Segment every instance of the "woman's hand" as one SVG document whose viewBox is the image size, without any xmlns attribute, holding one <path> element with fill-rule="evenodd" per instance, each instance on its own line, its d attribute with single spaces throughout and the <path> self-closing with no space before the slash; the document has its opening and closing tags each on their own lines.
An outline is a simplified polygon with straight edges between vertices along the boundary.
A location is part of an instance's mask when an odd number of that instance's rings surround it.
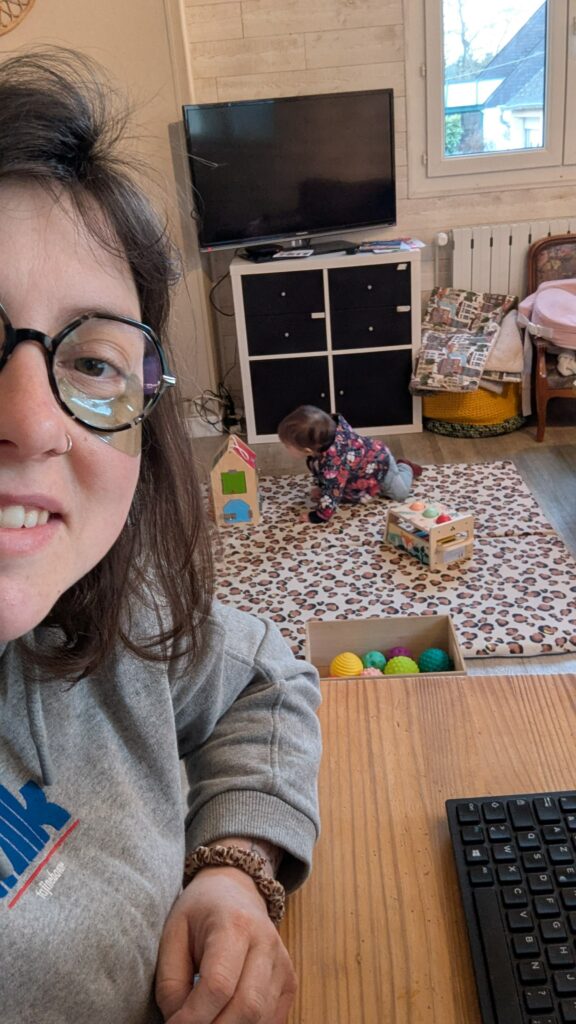
<svg viewBox="0 0 576 1024">
<path fill-rule="evenodd" d="M 296 990 L 296 977 L 288 954 L 267 912 L 266 904 L 251 878 L 236 868 L 207 867 L 198 873 L 177 900 L 166 922 L 160 946 L 156 983 L 156 1000 L 168 1024 L 285 1024 Z M 197 985 L 192 987 L 195 972 L 201 974 Z"/>
</svg>

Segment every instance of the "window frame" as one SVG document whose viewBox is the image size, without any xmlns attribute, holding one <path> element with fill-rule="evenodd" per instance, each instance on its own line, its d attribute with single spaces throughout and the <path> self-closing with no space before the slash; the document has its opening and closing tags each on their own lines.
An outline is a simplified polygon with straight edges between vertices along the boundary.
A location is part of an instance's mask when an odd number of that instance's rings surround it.
<svg viewBox="0 0 576 1024">
<path fill-rule="evenodd" d="M 502 190 L 576 181 L 576 0 L 549 0 L 548 5 L 545 111 L 546 145 L 542 149 L 459 157 L 445 157 L 443 153 L 444 125 L 444 95 L 442 33 L 442 0 L 423 0 L 406 4 L 407 110 L 411 130 L 408 134 L 409 197 Z"/>
</svg>

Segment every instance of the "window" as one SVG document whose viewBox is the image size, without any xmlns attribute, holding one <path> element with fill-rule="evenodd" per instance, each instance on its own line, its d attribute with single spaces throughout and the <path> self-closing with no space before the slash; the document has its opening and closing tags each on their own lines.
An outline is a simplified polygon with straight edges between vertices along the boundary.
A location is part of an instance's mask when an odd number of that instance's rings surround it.
<svg viewBox="0 0 576 1024">
<path fill-rule="evenodd" d="M 418 131 L 410 132 L 410 178 L 412 195 L 511 187 L 576 180 L 576 72 L 576 0 L 425 0 L 416 17 L 417 4 L 408 4 L 407 32 L 408 58 L 408 118 Z"/>
</svg>

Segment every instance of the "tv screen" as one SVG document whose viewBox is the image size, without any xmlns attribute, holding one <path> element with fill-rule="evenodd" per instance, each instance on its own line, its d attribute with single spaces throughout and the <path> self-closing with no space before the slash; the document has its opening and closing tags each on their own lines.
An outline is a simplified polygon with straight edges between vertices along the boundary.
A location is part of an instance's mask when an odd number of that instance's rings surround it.
<svg viewBox="0 0 576 1024">
<path fill-rule="evenodd" d="M 200 246 L 203 250 L 275 240 L 294 239 L 364 227 L 395 224 L 396 215 L 393 110 L 392 89 L 376 90 L 221 103 L 185 105 L 183 111 Z"/>
</svg>

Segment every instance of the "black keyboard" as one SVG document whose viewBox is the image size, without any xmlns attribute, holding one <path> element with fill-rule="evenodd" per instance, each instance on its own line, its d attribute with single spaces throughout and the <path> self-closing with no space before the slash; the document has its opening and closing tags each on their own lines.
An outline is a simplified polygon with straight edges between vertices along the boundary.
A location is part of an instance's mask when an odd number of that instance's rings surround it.
<svg viewBox="0 0 576 1024">
<path fill-rule="evenodd" d="M 446 807 L 472 954 L 483 1024 L 576 1024 L 576 791 L 557 792 L 448 800 Z"/>
</svg>

